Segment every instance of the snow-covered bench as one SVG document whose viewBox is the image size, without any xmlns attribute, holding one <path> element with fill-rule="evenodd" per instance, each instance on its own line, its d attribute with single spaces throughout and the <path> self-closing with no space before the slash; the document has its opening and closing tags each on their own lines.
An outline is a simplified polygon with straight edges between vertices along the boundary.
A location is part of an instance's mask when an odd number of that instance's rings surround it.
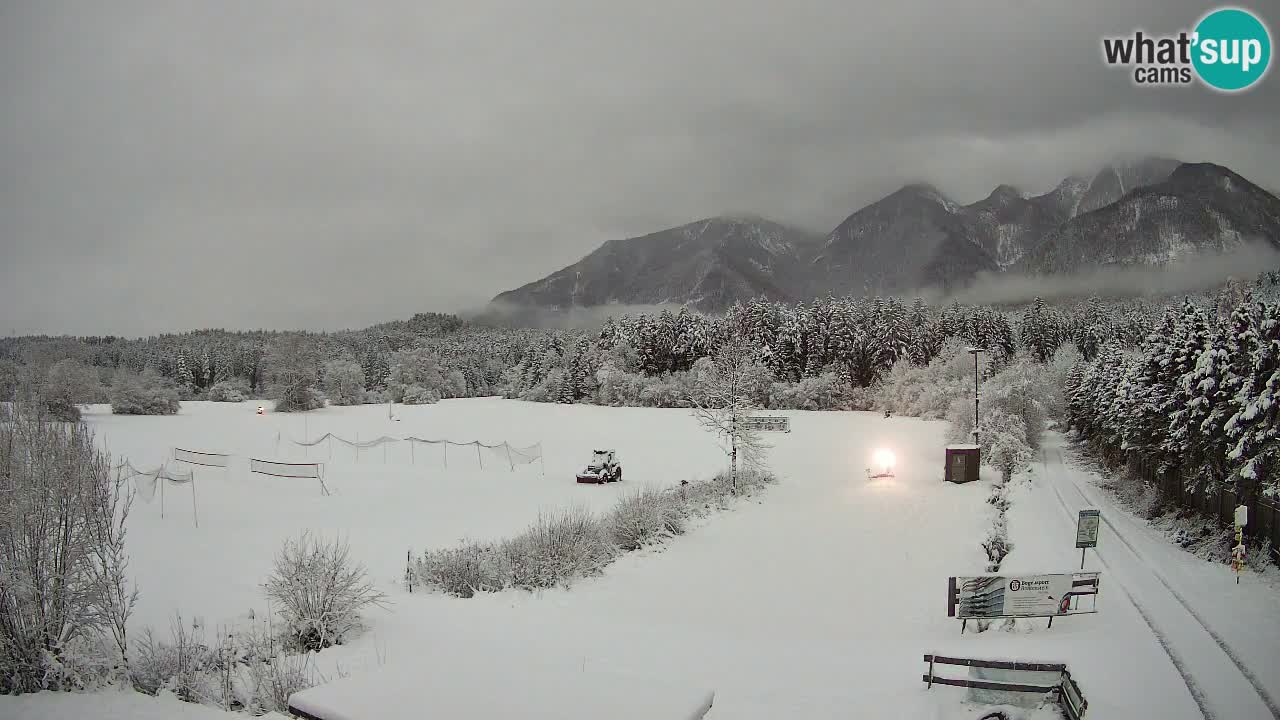
<svg viewBox="0 0 1280 720">
<path fill-rule="evenodd" d="M 1082 720 L 1089 704 L 1064 663 L 1036 663 L 948 657 L 926 653 L 924 660 L 928 665 L 928 672 L 922 677 L 931 689 L 934 684 L 963 687 L 972 690 L 986 691 L 996 698 L 1007 697 L 1011 694 L 1023 694 L 1033 696 L 1055 695 L 1068 720 Z M 970 667 L 971 678 L 958 679 L 937 675 L 937 664 Z"/>
<path fill-rule="evenodd" d="M 701 720 L 711 709 L 714 691 L 689 683 L 662 681 L 604 670 L 572 668 L 530 667 L 514 668 L 505 664 L 490 665 L 474 662 L 450 664 L 445 672 L 438 663 L 426 668 L 414 663 L 379 669 L 367 674 L 345 678 L 292 694 L 288 711 L 305 720 L 417 720 L 424 717 L 457 720 L 495 720 L 506 718 L 533 720 Z"/>
</svg>

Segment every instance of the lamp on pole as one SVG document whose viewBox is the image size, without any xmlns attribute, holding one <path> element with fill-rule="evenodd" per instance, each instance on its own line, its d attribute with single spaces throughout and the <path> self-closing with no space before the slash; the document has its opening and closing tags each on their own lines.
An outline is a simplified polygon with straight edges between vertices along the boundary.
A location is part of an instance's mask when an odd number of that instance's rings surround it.
<svg viewBox="0 0 1280 720">
<path fill-rule="evenodd" d="M 978 435 L 979 413 L 979 393 L 978 389 L 979 385 L 978 355 L 986 350 L 985 349 L 974 347 L 969 347 L 968 352 L 974 356 L 974 414 L 973 441 L 975 445 L 979 444 Z"/>
</svg>

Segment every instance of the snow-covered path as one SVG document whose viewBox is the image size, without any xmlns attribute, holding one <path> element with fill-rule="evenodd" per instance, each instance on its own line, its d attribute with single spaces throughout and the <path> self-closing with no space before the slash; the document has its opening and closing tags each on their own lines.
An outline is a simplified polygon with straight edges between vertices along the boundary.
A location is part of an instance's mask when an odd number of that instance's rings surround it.
<svg viewBox="0 0 1280 720">
<path fill-rule="evenodd" d="M 1132 606 L 1161 645 L 1203 717 L 1222 720 L 1240 718 L 1280 718 L 1275 699 L 1280 693 L 1280 674 L 1275 669 L 1280 657 L 1280 604 L 1270 589 L 1247 583 L 1238 585 L 1227 567 L 1202 561 L 1169 544 L 1163 537 L 1112 502 L 1111 497 L 1088 482 L 1088 473 L 1066 464 L 1062 437 L 1050 434 L 1045 446 L 1039 476 L 1023 499 L 1039 509 L 1043 525 L 1040 536 L 1055 523 L 1050 505 L 1056 505 L 1057 531 L 1064 541 L 1073 532 L 1077 510 L 1089 507 L 1101 508 L 1103 520 L 1097 548 L 1086 553 L 1086 568 L 1103 571 L 1102 602 L 1110 612 L 1117 602 Z M 1013 543 L 1037 543 L 1031 532 L 1013 527 Z M 1074 554 L 1069 542 L 1060 542 L 1058 548 Z"/>
</svg>

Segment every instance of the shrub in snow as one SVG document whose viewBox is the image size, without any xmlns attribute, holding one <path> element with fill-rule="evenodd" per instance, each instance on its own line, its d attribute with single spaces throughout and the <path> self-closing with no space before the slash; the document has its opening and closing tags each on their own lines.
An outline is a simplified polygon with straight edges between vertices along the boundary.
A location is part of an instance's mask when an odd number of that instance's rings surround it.
<svg viewBox="0 0 1280 720">
<path fill-rule="evenodd" d="M 277 555 L 273 572 L 264 586 L 267 596 L 281 606 L 291 644 L 305 650 L 318 650 L 341 642 L 359 624 L 359 611 L 371 605 L 382 605 L 386 595 L 377 591 L 368 579 L 364 566 L 351 558 L 348 544 L 341 539 L 324 540 L 305 533 L 296 540 L 287 540 Z"/>
<path fill-rule="evenodd" d="M 0 467 L 5 469 L 0 484 L 0 693 L 83 687 L 93 669 L 118 666 L 127 648 L 127 623 L 136 599 L 124 574 L 127 561 L 124 549 L 125 526 L 132 499 L 123 476 L 112 472 L 110 457 L 96 448 L 91 434 L 81 424 L 65 425 L 27 417 L 18 409 L 10 421 L 0 424 Z"/>
<path fill-rule="evenodd" d="M 332 405 L 357 405 L 363 402 L 365 379 L 363 370 L 359 363 L 345 360 L 335 360 L 325 363 L 323 369 L 323 391 Z"/>
<path fill-rule="evenodd" d="M 80 415 L 78 405 L 95 402 L 100 399 L 101 391 L 99 377 L 94 369 L 76 360 L 65 359 L 51 365 L 38 392 L 44 409 L 52 419 L 67 422 L 79 421 Z"/>
<path fill-rule="evenodd" d="M 158 641 L 150 629 L 145 630 L 135 644 L 129 669 L 129 679 L 134 689 L 151 696 L 163 691 L 168 691 L 183 701 L 199 703 L 211 699 L 212 691 L 210 674 L 218 661 L 205 642 L 201 623 L 197 620 L 187 625 L 179 614 L 171 620 L 171 642 Z"/>
<path fill-rule="evenodd" d="M 448 370 L 442 366 L 439 356 L 432 350 L 423 348 L 404 350 L 393 353 L 390 362 L 390 368 L 386 381 L 386 387 L 393 401 L 413 404 L 403 398 L 413 388 L 421 388 L 415 396 L 421 398 L 431 397 L 440 398 L 465 396 L 466 392 L 465 379 L 460 372 Z M 421 400 L 418 402 L 434 402 L 435 400 Z"/>
<path fill-rule="evenodd" d="M 575 579 L 597 575 L 614 557 L 617 551 L 601 522 L 583 508 L 573 508 L 550 513 L 540 513 L 536 522 L 522 534 L 499 545 L 498 556 L 509 575 L 509 585 L 528 590 L 567 586 Z"/>
<path fill-rule="evenodd" d="M 252 659 L 246 665 L 248 676 L 248 691 L 239 702 L 254 715 L 269 713 L 288 714 L 288 698 L 295 693 L 321 683 L 310 656 L 299 654 L 281 654 L 274 657 Z"/>
<path fill-rule="evenodd" d="M 621 497 L 605 520 L 612 542 L 624 551 L 631 551 L 684 532 L 686 521 L 686 511 L 678 496 L 670 491 L 659 491 L 651 489 L 643 489 Z"/>
<path fill-rule="evenodd" d="M 825 372 L 815 377 L 805 377 L 794 383 L 773 383 L 769 395 L 769 407 L 776 409 L 818 410 L 835 410 L 846 409 L 848 405 L 847 386 L 834 372 Z"/>
<path fill-rule="evenodd" d="M 362 400 L 363 404 L 384 404 L 392 401 L 389 393 L 383 389 L 377 389 L 373 390 L 365 390 Z"/>
<path fill-rule="evenodd" d="M 411 385 L 404 389 L 400 397 L 399 402 L 408 405 L 431 404 L 438 402 L 441 399 L 439 393 L 435 390 L 416 385 Z"/>
<path fill-rule="evenodd" d="M 471 542 L 465 542 L 458 547 L 424 552 L 413 568 L 416 577 L 421 584 L 461 598 L 470 598 L 477 592 L 495 592 L 507 588 L 507 578 L 498 568 L 495 546 Z"/>
<path fill-rule="evenodd" d="M 148 628 L 133 645 L 128 679 L 136 691 L 150 695 L 170 693 L 181 700 L 259 715 L 272 712 L 286 713 L 288 697 L 293 693 L 318 684 L 319 679 L 308 654 L 279 652 L 273 637 L 258 632 L 257 626 L 248 632 L 238 629 L 227 633 L 215 644 L 206 642 L 203 627 L 199 620 L 187 624 L 178 615 L 171 622 L 169 640 L 159 640 Z"/>
<path fill-rule="evenodd" d="M 178 393 L 172 382 L 151 371 L 138 374 L 128 371 L 122 371 L 116 374 L 111 393 L 111 408 L 113 414 L 148 415 L 176 414 L 180 408 Z"/>
<path fill-rule="evenodd" d="M 689 407 L 690 384 L 687 380 L 688 373 L 674 373 L 654 378 L 649 378 L 640 391 L 638 401 L 640 405 L 648 407 L 673 408 Z"/>
<path fill-rule="evenodd" d="M 247 382 L 241 379 L 220 381 L 209 388 L 206 399 L 213 402 L 243 402 L 251 397 L 251 391 Z"/>
<path fill-rule="evenodd" d="M 513 587 L 530 590 L 569 585 L 578 578 L 597 575 L 620 553 L 660 542 L 685 531 L 688 518 L 728 506 L 733 499 L 752 494 L 775 480 L 772 476 L 762 472 L 748 471 L 740 474 L 736 493 L 729 473 L 663 490 L 644 490 L 621 498 L 613 510 L 600 519 L 579 508 L 541 516 L 533 526 L 517 537 L 496 543 L 466 542 L 455 548 L 424 552 L 411 569 L 418 584 L 466 599 L 478 592 L 495 591 Z"/>
<path fill-rule="evenodd" d="M 955 400 L 964 397 L 972 398 L 973 369 L 972 356 L 967 353 L 965 344 L 957 338 L 951 338 L 943 347 L 941 351 L 927 366 L 921 367 L 903 359 L 896 363 L 875 390 L 875 407 L 902 415 L 936 419 L 944 417 Z"/>
<path fill-rule="evenodd" d="M 1014 473 L 1026 467 L 1032 456 L 1032 450 L 1026 439 L 1026 429 L 1020 418 L 996 408 L 985 413 L 982 418 L 982 423 L 979 427 L 979 438 L 981 443 L 984 462 L 1001 470 L 1003 481 L 1007 483 Z"/>
<path fill-rule="evenodd" d="M 320 360 L 319 351 L 312 340 L 304 336 L 286 335 L 277 339 L 268 349 L 263 359 L 263 364 L 270 396 L 275 401 L 274 410 L 280 412 L 305 411 L 324 406 L 324 397 L 316 386 L 320 370 Z"/>
<path fill-rule="evenodd" d="M 1007 525 L 1004 513 L 1000 511 L 992 529 L 988 533 L 982 545 L 988 559 L 987 572 L 998 572 L 1003 558 L 1012 550 L 1013 544 L 1008 540 Z"/>
</svg>

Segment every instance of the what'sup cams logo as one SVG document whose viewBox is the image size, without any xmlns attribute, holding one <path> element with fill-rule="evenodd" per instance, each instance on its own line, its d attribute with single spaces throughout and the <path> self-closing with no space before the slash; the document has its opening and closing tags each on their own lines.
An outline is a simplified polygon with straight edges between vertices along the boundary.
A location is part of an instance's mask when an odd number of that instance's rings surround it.
<svg viewBox="0 0 1280 720">
<path fill-rule="evenodd" d="M 1134 84 L 1144 86 L 1190 85 L 1197 79 L 1206 86 L 1221 92 L 1238 92 L 1254 87 L 1262 80 L 1270 65 L 1272 46 L 1269 30 L 1258 16 L 1246 10 L 1235 8 L 1219 8 L 1201 18 L 1192 31 L 1168 36 L 1151 36 L 1140 30 L 1129 36 L 1103 38 L 1103 58 L 1107 65 L 1131 67 Z"/>
</svg>

